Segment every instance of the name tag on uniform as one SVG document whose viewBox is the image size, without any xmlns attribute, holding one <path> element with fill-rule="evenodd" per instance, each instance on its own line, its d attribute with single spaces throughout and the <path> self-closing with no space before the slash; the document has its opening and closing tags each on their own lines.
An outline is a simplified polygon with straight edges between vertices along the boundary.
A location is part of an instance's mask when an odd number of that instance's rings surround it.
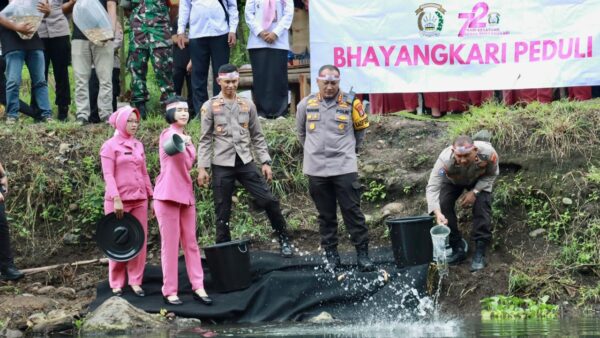
<svg viewBox="0 0 600 338">
<path fill-rule="evenodd" d="M 344 114 L 348 115 L 350 114 L 350 110 L 348 109 L 337 109 L 336 112 L 338 114 Z"/>
</svg>

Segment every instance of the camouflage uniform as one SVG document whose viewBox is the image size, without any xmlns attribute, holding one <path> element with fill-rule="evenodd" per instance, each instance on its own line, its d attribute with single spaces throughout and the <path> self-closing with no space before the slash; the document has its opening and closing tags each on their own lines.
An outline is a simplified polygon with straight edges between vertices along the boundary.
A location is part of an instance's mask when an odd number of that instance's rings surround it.
<svg viewBox="0 0 600 338">
<path fill-rule="evenodd" d="M 132 0 L 133 9 L 130 17 L 129 48 L 128 68 L 132 76 L 131 86 L 132 94 L 131 102 L 134 106 L 139 107 L 149 100 L 149 96 L 146 85 L 146 76 L 148 68 L 148 59 L 151 59 L 157 82 L 161 93 L 160 100 L 163 104 L 167 98 L 174 95 L 174 88 L 172 80 L 173 57 L 171 48 L 172 44 L 171 40 L 169 10 L 166 0 Z"/>
</svg>

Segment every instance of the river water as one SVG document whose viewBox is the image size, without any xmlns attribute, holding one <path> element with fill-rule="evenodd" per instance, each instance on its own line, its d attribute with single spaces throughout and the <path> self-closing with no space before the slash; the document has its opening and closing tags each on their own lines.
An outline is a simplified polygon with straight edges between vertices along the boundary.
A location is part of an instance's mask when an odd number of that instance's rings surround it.
<svg viewBox="0 0 600 338">
<path fill-rule="evenodd" d="M 325 337 L 329 338 L 346 337 L 360 338 L 375 337 L 472 337 L 493 336 L 497 337 L 536 336 L 569 337 L 582 336 L 600 336 L 600 318 L 589 318 L 538 320 L 497 320 L 481 321 L 477 319 L 463 320 L 457 319 L 442 321 L 401 322 L 368 322 L 352 324 L 307 324 L 295 323 L 265 324 L 254 326 L 209 326 L 177 332 L 172 332 L 168 335 L 156 335 L 164 337 L 296 337 Z"/>
</svg>

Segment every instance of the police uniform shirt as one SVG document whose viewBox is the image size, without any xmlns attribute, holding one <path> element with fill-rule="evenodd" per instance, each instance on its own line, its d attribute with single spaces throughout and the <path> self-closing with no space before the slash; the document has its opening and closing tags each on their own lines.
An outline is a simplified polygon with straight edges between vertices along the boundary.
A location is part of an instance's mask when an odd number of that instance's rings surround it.
<svg viewBox="0 0 600 338">
<path fill-rule="evenodd" d="M 492 192 L 493 183 L 499 174 L 499 160 L 496 152 L 490 143 L 481 141 L 475 141 L 474 143 L 478 150 L 478 153 L 475 161 L 467 167 L 462 167 L 456 164 L 453 154 L 452 146 L 446 147 L 439 156 L 430 175 L 426 190 L 426 194 L 428 206 L 428 212 L 431 213 L 435 210 L 440 208 L 439 197 L 442 184 L 449 183 L 460 186 L 469 187 L 474 185 L 474 190 Z"/>
<path fill-rule="evenodd" d="M 233 103 L 227 103 L 221 93 L 204 103 L 201 109 L 201 127 L 200 140 L 198 148 L 198 166 L 208 168 L 211 164 L 229 167 L 235 167 L 236 153 L 245 165 L 253 160 L 251 145 L 254 150 L 260 164 L 271 161 L 254 103 L 250 100 L 238 96 Z"/>
<path fill-rule="evenodd" d="M 299 139 L 304 148 L 303 171 L 307 175 L 321 177 L 328 177 L 358 172 L 356 152 L 357 140 L 368 125 L 368 120 L 359 100 L 355 100 L 350 95 L 340 92 L 336 99 L 328 101 L 323 99 L 319 93 L 310 95 L 302 100 L 298 105 L 296 121 L 296 127 Z"/>
</svg>

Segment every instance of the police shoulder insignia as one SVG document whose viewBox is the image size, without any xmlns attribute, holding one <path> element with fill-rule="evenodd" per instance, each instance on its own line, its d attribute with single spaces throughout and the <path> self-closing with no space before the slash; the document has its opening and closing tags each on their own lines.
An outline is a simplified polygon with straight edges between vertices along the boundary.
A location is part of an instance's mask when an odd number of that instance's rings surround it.
<svg viewBox="0 0 600 338">
<path fill-rule="evenodd" d="M 354 105 L 355 110 L 356 109 L 360 116 L 364 116 L 365 114 L 363 106 L 359 99 L 358 99 Z"/>
<path fill-rule="evenodd" d="M 204 116 L 206 115 L 208 111 L 206 107 L 207 106 L 203 106 L 201 109 L 201 115 Z"/>
<path fill-rule="evenodd" d="M 446 170 L 443 168 L 442 168 L 438 171 L 438 175 L 441 176 L 445 176 L 446 174 Z"/>
</svg>

